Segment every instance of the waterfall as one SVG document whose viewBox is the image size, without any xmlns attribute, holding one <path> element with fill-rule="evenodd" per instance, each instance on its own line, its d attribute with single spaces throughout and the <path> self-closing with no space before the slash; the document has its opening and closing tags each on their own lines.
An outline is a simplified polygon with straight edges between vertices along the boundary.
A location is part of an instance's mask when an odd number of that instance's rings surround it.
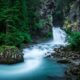
<svg viewBox="0 0 80 80">
<path fill-rule="evenodd" d="M 60 29 L 60 27 L 54 27 L 52 28 L 53 32 L 53 40 L 52 40 L 45 42 L 33 45 L 34 46 L 30 48 L 32 49 L 28 48 L 24 49 L 24 55 L 25 53 L 24 58 L 31 58 L 29 57 L 33 58 L 37 58 L 42 57 L 46 54 L 44 53 L 51 52 L 49 54 L 49 56 L 52 51 L 53 53 L 53 49 L 56 47 L 65 46 L 66 44 L 66 34 L 64 30 Z"/>
<path fill-rule="evenodd" d="M 53 41 L 55 46 L 55 44 L 58 45 L 65 45 L 66 43 L 66 36 L 67 36 L 64 30 L 60 29 L 60 27 L 54 27 L 52 28 L 53 32 Z"/>
<path fill-rule="evenodd" d="M 51 40 L 37 44 L 28 46 L 27 48 L 23 49 L 24 58 L 24 62 L 19 64 L 13 65 L 9 66 L 11 65 L 0 65 L 0 74 L 1 72 L 0 76 L 0 80 L 25 80 L 23 79 L 30 80 L 34 80 L 32 79 L 39 80 L 46 80 L 42 78 L 44 77 L 43 76 L 47 75 L 45 74 L 50 75 L 49 73 L 51 73 L 52 76 L 52 73 L 54 77 L 55 75 L 58 76 L 63 75 L 64 71 L 62 66 L 61 68 L 61 65 L 52 60 L 50 60 L 46 58 L 43 58 L 47 56 L 48 56 L 52 53 L 54 52 L 54 48 L 58 47 L 65 44 L 66 33 L 58 27 L 57 28 L 53 27 L 53 34 L 54 40 L 51 39 Z M 38 74 L 39 76 L 42 75 L 40 79 L 38 78 Z M 57 45 L 57 46 L 55 45 L 56 43 Z M 28 78 L 30 79 L 25 79 Z"/>
</svg>

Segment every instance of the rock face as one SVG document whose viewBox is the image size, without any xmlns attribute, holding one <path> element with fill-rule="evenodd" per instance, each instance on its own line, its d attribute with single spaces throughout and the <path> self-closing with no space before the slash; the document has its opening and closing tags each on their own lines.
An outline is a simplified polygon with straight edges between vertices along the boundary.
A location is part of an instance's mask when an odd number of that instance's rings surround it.
<svg viewBox="0 0 80 80">
<path fill-rule="evenodd" d="M 31 38 L 33 38 L 33 42 L 37 42 L 35 41 L 42 39 L 40 40 L 45 40 L 47 37 L 47 39 L 51 37 L 52 37 L 52 32 L 53 22 L 52 24 L 53 19 L 52 15 L 54 12 L 55 8 L 55 4 L 54 0 L 40 0 L 40 3 L 38 7 L 37 5 L 36 15 L 37 13 L 38 17 L 39 20 L 36 25 L 38 25 L 38 26 L 37 30 L 33 31 L 37 33 L 37 34 L 32 33 L 35 35 Z"/>
<path fill-rule="evenodd" d="M 78 51 L 72 51 L 70 48 L 66 47 L 61 47 L 59 48 L 55 48 L 54 50 L 55 52 L 51 55 L 54 57 L 60 59 L 61 63 L 62 61 L 65 62 L 63 61 L 67 62 L 71 62 L 80 60 L 80 52 Z"/>
<path fill-rule="evenodd" d="M 11 46 L 4 46 L 0 47 L 0 63 L 3 64 L 13 64 L 18 63 L 24 61 L 23 56 L 23 55 L 19 50 L 17 47 Z"/>
<path fill-rule="evenodd" d="M 70 7 L 69 13 L 66 20 L 65 21 L 65 25 L 63 26 L 66 26 L 66 30 L 68 28 L 72 31 L 80 31 L 80 0 L 74 0 L 74 1 Z"/>
<path fill-rule="evenodd" d="M 80 65 L 76 66 L 71 64 L 66 72 L 65 71 L 67 78 L 67 80 L 80 80 Z"/>
<path fill-rule="evenodd" d="M 49 32 L 53 32 L 50 30 L 52 30 L 52 26 L 53 26 L 52 22 L 53 18 L 52 20 L 52 14 L 54 13 L 55 5 L 54 0 L 44 0 L 46 1 L 42 0 L 41 0 L 41 4 L 40 13 L 40 23 L 42 24 L 41 27 L 42 27 L 41 34 L 42 32 L 44 36 L 45 35 L 49 33 Z"/>
<path fill-rule="evenodd" d="M 65 71 L 66 76 L 66 80 L 80 80 L 80 51 L 73 51 L 68 47 L 59 47 L 61 48 L 57 48 L 53 49 L 55 50 L 54 54 L 53 52 L 52 55 L 50 55 L 57 59 L 57 62 L 60 63 L 64 64 L 67 63 L 68 64 L 68 68 L 66 72 Z"/>
</svg>

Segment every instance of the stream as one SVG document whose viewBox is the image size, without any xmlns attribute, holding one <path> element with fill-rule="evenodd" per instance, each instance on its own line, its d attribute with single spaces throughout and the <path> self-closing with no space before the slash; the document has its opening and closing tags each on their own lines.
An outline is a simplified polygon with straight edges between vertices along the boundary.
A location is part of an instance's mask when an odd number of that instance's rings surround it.
<svg viewBox="0 0 80 80">
<path fill-rule="evenodd" d="M 53 40 L 50 40 L 46 42 L 38 43 L 40 44 L 31 45 L 28 47 L 24 49 L 23 48 L 24 58 L 24 62 L 22 63 L 11 65 L 1 65 L 0 63 L 0 80 L 64 80 L 65 76 L 65 71 L 67 66 L 66 65 L 57 63 L 55 59 L 47 58 L 45 58 L 45 54 L 48 55 L 50 55 L 50 53 L 54 52 L 54 48 L 61 46 L 61 45 L 64 46 L 66 45 L 66 40 L 65 42 L 66 37 L 66 33 L 61 29 L 58 27 L 54 28 L 56 27 L 53 27 Z"/>
</svg>

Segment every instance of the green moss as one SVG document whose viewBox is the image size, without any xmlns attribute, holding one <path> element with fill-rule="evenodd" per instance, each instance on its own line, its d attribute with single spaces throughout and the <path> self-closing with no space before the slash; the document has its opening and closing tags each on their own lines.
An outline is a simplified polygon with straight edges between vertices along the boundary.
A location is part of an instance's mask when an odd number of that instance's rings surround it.
<svg viewBox="0 0 80 80">
<path fill-rule="evenodd" d="M 0 46 L 0 64 L 13 64 L 18 63 L 24 61 L 23 55 L 19 49 L 17 47 L 13 46 L 9 46 L 3 45 L 4 46 Z"/>
<path fill-rule="evenodd" d="M 9 46 L 3 45 L 1 46 L 0 47 L 0 53 L 4 53 L 3 54 L 7 51 L 11 50 L 13 54 L 14 53 L 19 50 L 18 49 L 18 48 L 14 46 Z"/>
</svg>

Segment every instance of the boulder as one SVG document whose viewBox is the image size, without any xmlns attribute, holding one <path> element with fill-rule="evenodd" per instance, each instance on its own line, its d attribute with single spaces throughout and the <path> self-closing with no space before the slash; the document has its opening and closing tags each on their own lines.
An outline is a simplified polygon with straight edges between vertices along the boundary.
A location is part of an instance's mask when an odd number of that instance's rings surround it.
<svg viewBox="0 0 80 80">
<path fill-rule="evenodd" d="M 58 63 L 61 63 L 66 64 L 71 62 L 67 59 L 65 58 L 64 58 L 60 59 L 57 60 Z"/>
<path fill-rule="evenodd" d="M 13 46 L 1 46 L 0 49 L 0 63 L 3 64 L 13 64 L 18 63 L 24 61 L 23 56 L 23 55 L 19 49 L 17 47 Z"/>
</svg>

